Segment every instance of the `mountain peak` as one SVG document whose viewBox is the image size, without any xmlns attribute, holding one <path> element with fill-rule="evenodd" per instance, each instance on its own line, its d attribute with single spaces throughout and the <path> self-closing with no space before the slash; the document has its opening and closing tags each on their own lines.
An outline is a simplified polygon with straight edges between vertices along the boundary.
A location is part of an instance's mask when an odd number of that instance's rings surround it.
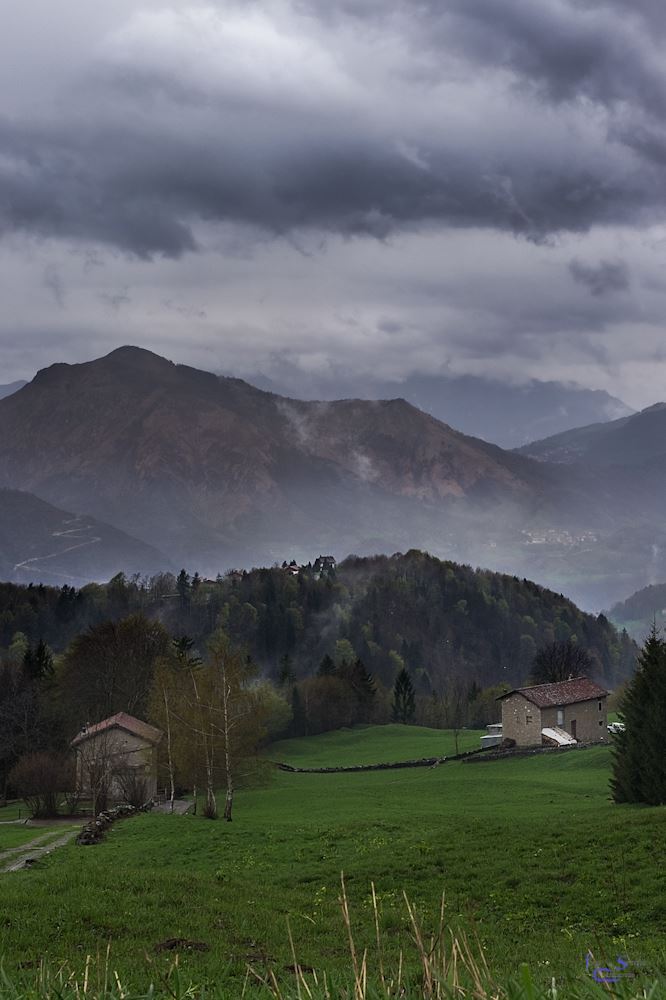
<svg viewBox="0 0 666 1000">
<path fill-rule="evenodd" d="M 174 363 L 155 353 L 146 349 L 132 345 L 124 345 L 114 350 L 107 355 L 91 363 L 99 365 L 105 365 L 109 363 L 127 365 L 145 370 L 160 371 L 175 367 Z"/>
</svg>

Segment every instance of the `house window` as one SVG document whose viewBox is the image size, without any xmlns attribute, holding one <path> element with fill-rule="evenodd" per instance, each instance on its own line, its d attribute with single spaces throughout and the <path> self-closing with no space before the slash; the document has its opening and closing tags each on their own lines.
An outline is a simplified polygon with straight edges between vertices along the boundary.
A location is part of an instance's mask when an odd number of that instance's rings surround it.
<svg viewBox="0 0 666 1000">
<path fill-rule="evenodd" d="M 598 725 L 601 726 L 603 725 L 603 720 L 599 720 Z"/>
<path fill-rule="evenodd" d="M 528 725 L 532 723 L 532 715 L 530 712 L 526 712 L 526 725 Z"/>
<path fill-rule="evenodd" d="M 561 708 L 557 708 L 557 726 L 564 726 L 564 710 Z"/>
<path fill-rule="evenodd" d="M 601 711 L 602 709 L 602 703 L 600 700 L 598 703 L 598 710 Z"/>
</svg>

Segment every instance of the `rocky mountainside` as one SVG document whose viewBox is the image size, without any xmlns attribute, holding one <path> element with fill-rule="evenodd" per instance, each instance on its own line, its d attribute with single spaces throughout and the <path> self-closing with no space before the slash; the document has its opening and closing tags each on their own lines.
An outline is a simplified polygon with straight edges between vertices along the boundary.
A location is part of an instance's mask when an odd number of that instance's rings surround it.
<svg viewBox="0 0 666 1000">
<path fill-rule="evenodd" d="M 95 578 L 109 579 L 121 570 L 127 573 L 156 571 L 170 567 L 170 559 L 150 546 L 90 517 L 66 512 L 51 505 L 28 493 L 0 488 L 0 579 L 22 583 L 37 580 L 56 585 L 79 586 Z"/>
</svg>

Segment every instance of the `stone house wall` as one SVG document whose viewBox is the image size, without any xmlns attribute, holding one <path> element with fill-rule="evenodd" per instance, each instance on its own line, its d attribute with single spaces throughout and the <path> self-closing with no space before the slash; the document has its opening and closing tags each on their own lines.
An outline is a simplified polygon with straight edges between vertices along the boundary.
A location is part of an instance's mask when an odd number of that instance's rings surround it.
<svg viewBox="0 0 666 1000">
<path fill-rule="evenodd" d="M 563 723 L 558 723 L 558 707 L 552 707 L 541 709 L 542 727 L 551 727 L 558 726 L 575 737 L 580 742 L 587 743 L 607 740 L 607 699 L 603 697 L 573 704 L 561 706 L 564 719 Z M 575 735 L 571 724 L 575 719 Z"/>
<path fill-rule="evenodd" d="M 541 730 L 543 728 L 541 718 L 541 710 L 521 694 L 516 692 L 502 700 L 502 737 L 514 740 L 517 746 L 529 746 L 540 745 L 542 741 Z"/>
<path fill-rule="evenodd" d="M 514 740 L 517 746 L 536 746 L 542 743 L 541 730 L 546 727 L 559 727 L 574 736 L 572 722 L 575 721 L 575 737 L 577 741 L 585 743 L 606 741 L 607 737 L 607 706 L 605 697 L 562 706 L 559 710 L 556 706 L 540 709 L 519 693 L 515 693 L 502 700 L 502 736 Z M 558 722 L 560 709 L 563 717 L 563 722 Z"/>
<path fill-rule="evenodd" d="M 157 747 L 149 741 L 118 727 L 91 735 L 77 746 L 77 788 L 85 794 L 90 793 L 89 782 L 86 772 L 91 762 L 97 761 L 109 771 L 137 769 L 141 772 L 141 778 L 146 782 L 147 798 L 152 798 L 157 792 Z M 109 797 L 112 801 L 123 800 L 123 792 L 117 778 L 112 777 L 110 782 Z"/>
</svg>

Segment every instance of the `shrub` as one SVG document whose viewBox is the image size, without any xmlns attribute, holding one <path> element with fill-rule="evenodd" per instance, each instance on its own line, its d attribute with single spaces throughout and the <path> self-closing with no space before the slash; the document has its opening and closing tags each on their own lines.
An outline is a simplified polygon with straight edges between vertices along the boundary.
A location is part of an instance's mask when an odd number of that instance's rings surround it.
<svg viewBox="0 0 666 1000">
<path fill-rule="evenodd" d="M 9 777 L 11 783 L 25 803 L 33 818 L 52 817 L 58 815 L 65 793 L 72 787 L 73 779 L 71 763 L 67 758 L 59 755 L 44 753 L 32 753 L 22 757 L 11 771 Z"/>
<path fill-rule="evenodd" d="M 136 767 L 128 767 L 114 772 L 114 777 L 116 782 L 122 793 L 123 801 L 137 809 L 141 808 L 146 802 L 148 798 L 148 786 L 144 775 L 141 769 Z"/>
</svg>

